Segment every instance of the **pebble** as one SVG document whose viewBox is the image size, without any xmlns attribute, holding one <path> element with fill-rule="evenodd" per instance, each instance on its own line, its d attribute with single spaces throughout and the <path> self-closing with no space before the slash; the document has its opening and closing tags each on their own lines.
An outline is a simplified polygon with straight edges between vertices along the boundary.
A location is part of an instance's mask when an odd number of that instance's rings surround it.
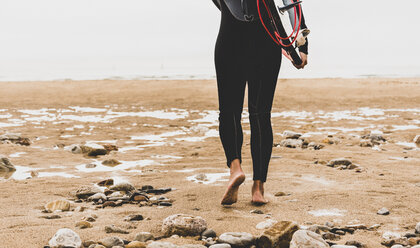
<svg viewBox="0 0 420 248">
<path fill-rule="evenodd" d="M 8 158 L 4 157 L 0 158 L 0 172 L 3 172 L 16 171 L 16 169 L 13 164 L 12 164 Z"/>
<path fill-rule="evenodd" d="M 101 189 L 97 188 L 99 187 L 91 186 L 81 186 L 81 187 L 77 189 L 75 194 L 77 198 L 82 199 L 86 199 L 91 196 L 97 193 L 102 193 Z"/>
<path fill-rule="evenodd" d="M 404 246 L 397 244 L 399 245 L 394 245 L 390 248 L 404 248 Z"/>
<path fill-rule="evenodd" d="M 207 237 L 205 238 L 212 237 L 216 237 L 217 235 L 215 231 L 211 229 L 207 229 L 200 235 L 203 237 Z"/>
<path fill-rule="evenodd" d="M 90 228 L 94 227 L 93 226 L 90 222 L 86 221 L 80 221 L 78 222 L 77 222 L 75 226 L 81 229 Z"/>
<path fill-rule="evenodd" d="M 316 142 L 311 142 L 308 144 L 308 148 L 311 148 L 315 150 L 319 150 L 325 147 L 323 146 L 325 145 L 314 143 Z"/>
<path fill-rule="evenodd" d="M 105 226 L 105 232 L 108 233 L 115 233 L 128 234 L 129 232 L 118 227 L 114 225 L 107 225 L 109 226 Z"/>
<path fill-rule="evenodd" d="M 180 248 L 176 245 L 168 242 L 155 241 L 150 243 L 147 246 L 147 248 Z"/>
<path fill-rule="evenodd" d="M 154 240 L 154 236 L 151 233 L 147 232 L 141 232 L 137 234 L 136 235 L 134 239 L 134 241 L 135 241 L 145 242 L 149 240 Z"/>
<path fill-rule="evenodd" d="M 97 193 L 93 195 L 87 198 L 89 199 L 86 200 L 91 201 L 92 201 L 96 202 L 100 200 L 105 201 L 108 199 L 106 195 L 102 193 Z"/>
<path fill-rule="evenodd" d="M 348 245 L 332 245 L 331 248 L 358 248 L 356 246 Z"/>
<path fill-rule="evenodd" d="M 420 222 L 418 222 L 415 228 L 415 233 L 420 234 Z"/>
<path fill-rule="evenodd" d="M 279 221 L 271 219 L 269 219 L 265 221 L 263 221 L 261 222 L 256 225 L 256 229 L 261 230 L 270 228 Z"/>
<path fill-rule="evenodd" d="M 47 203 L 44 207 L 46 211 L 51 212 L 53 212 L 57 210 L 64 211 L 69 211 L 71 206 L 70 202 L 66 200 L 58 200 L 51 202 Z"/>
<path fill-rule="evenodd" d="M 139 214 L 135 214 L 133 215 L 129 215 L 124 218 L 124 221 L 140 221 L 144 219 L 145 218 L 141 215 Z"/>
<path fill-rule="evenodd" d="M 322 237 L 327 240 L 335 240 L 333 241 L 339 240 L 341 239 L 340 235 L 329 232 L 322 234 Z"/>
<path fill-rule="evenodd" d="M 276 193 L 275 194 L 276 197 L 286 196 L 287 194 L 284 192 L 278 192 Z"/>
<path fill-rule="evenodd" d="M 353 240 L 348 240 L 350 241 L 346 241 L 345 245 L 352 246 L 357 246 L 355 247 L 359 248 L 365 247 L 361 242 Z"/>
<path fill-rule="evenodd" d="M 16 144 L 25 146 L 29 146 L 30 145 L 30 141 L 29 138 L 27 138 L 21 137 L 21 135 L 17 133 L 5 133 L 7 134 L 0 135 L 0 141 L 2 141 L 2 143 L 6 142 L 10 142 Z"/>
<path fill-rule="evenodd" d="M 88 247 L 89 248 L 107 248 L 105 246 L 97 244 L 93 244 Z"/>
<path fill-rule="evenodd" d="M 103 165 L 111 167 L 114 167 L 122 163 L 115 159 L 107 159 L 109 160 L 104 160 L 102 163 Z"/>
<path fill-rule="evenodd" d="M 72 230 L 67 228 L 61 228 L 63 229 L 59 229 L 51 239 L 49 242 L 49 246 L 53 248 L 68 247 L 72 247 L 79 248 L 82 246 L 82 242 L 79 235 Z"/>
<path fill-rule="evenodd" d="M 119 191 L 131 192 L 136 190 L 136 188 L 131 184 L 127 182 L 123 183 L 119 183 L 111 187 L 110 186 L 110 190 Z"/>
<path fill-rule="evenodd" d="M 279 145 L 283 147 L 291 148 L 295 148 L 302 147 L 303 143 L 303 141 L 299 139 L 284 139 L 286 140 L 282 140 Z"/>
<path fill-rule="evenodd" d="M 101 244 L 107 248 L 112 248 L 114 246 L 124 246 L 124 242 L 121 238 L 117 237 L 113 236 L 115 237 L 108 237 L 104 238 L 99 241 L 99 244 Z"/>
<path fill-rule="evenodd" d="M 342 165 L 347 166 L 348 166 L 352 164 L 352 161 L 348 159 L 344 158 L 336 158 L 338 159 L 334 159 L 328 162 L 327 166 L 334 167 L 338 167 Z"/>
<path fill-rule="evenodd" d="M 198 244 L 185 244 L 187 245 L 182 245 L 178 247 L 180 248 L 207 248 L 206 246 Z"/>
<path fill-rule="evenodd" d="M 52 219 L 59 219 L 62 217 L 59 215 L 50 215 L 48 216 L 42 216 L 39 218 Z"/>
<path fill-rule="evenodd" d="M 146 244 L 143 242 L 137 241 L 133 241 L 129 243 L 130 244 L 125 245 L 125 248 L 146 248 Z"/>
<path fill-rule="evenodd" d="M 379 224 L 375 224 L 371 226 L 368 228 L 368 230 L 373 231 L 378 229 L 381 225 Z"/>
<path fill-rule="evenodd" d="M 177 214 L 166 217 L 163 221 L 162 228 L 162 232 L 167 236 L 171 236 L 169 235 L 176 234 L 182 236 L 193 236 L 200 235 L 203 231 L 207 229 L 207 223 L 202 217 L 198 216 L 194 216 L 183 214 Z"/>
<path fill-rule="evenodd" d="M 389 215 L 390 213 L 390 211 L 386 208 L 385 207 L 381 208 L 380 210 L 378 210 L 377 214 L 380 215 Z"/>
<path fill-rule="evenodd" d="M 208 247 L 210 248 L 231 248 L 231 245 L 226 243 L 222 243 L 224 244 L 215 244 Z"/>
<path fill-rule="evenodd" d="M 413 140 L 414 143 L 418 145 L 420 145 L 420 135 L 416 135 L 414 139 Z"/>
<path fill-rule="evenodd" d="M 286 130 L 286 131 L 283 132 L 282 136 L 287 139 L 297 139 L 301 137 L 302 135 L 302 134 L 295 132 Z"/>
<path fill-rule="evenodd" d="M 264 212 L 263 211 L 258 209 L 253 209 L 255 210 L 251 210 L 250 213 L 253 214 L 264 214 Z"/>
<path fill-rule="evenodd" d="M 293 234 L 292 239 L 290 243 L 290 248 L 329 248 L 328 242 L 327 244 L 320 235 L 311 231 L 305 230 L 298 230 Z"/>
<path fill-rule="evenodd" d="M 218 242 L 222 243 L 226 243 L 229 244 L 234 247 L 249 247 L 254 242 L 254 238 L 252 234 L 244 232 L 228 232 L 221 234 L 219 237 Z"/>
<path fill-rule="evenodd" d="M 114 180 L 112 179 L 107 179 L 102 181 L 101 181 L 97 183 L 98 185 L 99 186 L 104 187 L 108 187 L 113 185 L 114 184 Z"/>
</svg>

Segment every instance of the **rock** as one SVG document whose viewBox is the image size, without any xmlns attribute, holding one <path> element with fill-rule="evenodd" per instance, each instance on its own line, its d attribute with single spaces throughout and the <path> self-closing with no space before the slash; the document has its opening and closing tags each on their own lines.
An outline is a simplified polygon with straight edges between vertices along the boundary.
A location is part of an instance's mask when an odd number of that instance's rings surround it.
<svg viewBox="0 0 420 248">
<path fill-rule="evenodd" d="M 358 248 L 366 247 L 361 243 L 362 242 L 351 240 L 347 241 L 346 241 L 345 245 L 350 246 L 354 246 Z"/>
<path fill-rule="evenodd" d="M 255 210 L 251 210 L 250 213 L 253 214 L 264 214 L 264 212 L 263 211 L 258 209 L 253 209 Z"/>
<path fill-rule="evenodd" d="M 119 183 L 111 187 L 110 186 L 110 190 L 119 191 L 131 192 L 136 190 L 136 188 L 131 184 L 127 182 L 123 183 Z"/>
<path fill-rule="evenodd" d="M 404 246 L 400 245 L 394 245 L 390 248 L 404 248 Z"/>
<path fill-rule="evenodd" d="M 107 196 L 105 194 L 101 193 L 97 193 L 93 195 L 87 198 L 89 199 L 86 200 L 91 201 L 92 201 L 96 202 L 100 200 L 104 201 L 103 202 L 107 200 Z"/>
<path fill-rule="evenodd" d="M 201 236 L 204 237 L 208 238 L 209 237 L 217 237 L 216 232 L 214 230 L 210 229 L 206 229 L 206 230 L 202 232 Z"/>
<path fill-rule="evenodd" d="M 8 158 L 4 157 L 0 158 L 0 172 L 3 172 L 16 171 L 16 169 L 13 164 L 12 164 Z"/>
<path fill-rule="evenodd" d="M 147 248 L 180 248 L 176 245 L 168 242 L 166 242 L 155 241 L 150 243 L 147 246 Z"/>
<path fill-rule="evenodd" d="M 105 232 L 108 233 L 115 233 L 128 234 L 129 232 L 118 227 L 114 225 L 107 225 L 109 226 L 105 226 Z"/>
<path fill-rule="evenodd" d="M 129 215 L 124 218 L 124 221 L 140 221 L 144 219 L 144 217 L 143 216 L 139 214 L 134 214 L 136 215 Z"/>
<path fill-rule="evenodd" d="M 369 231 L 373 231 L 378 229 L 381 225 L 379 224 L 375 224 L 371 226 L 368 228 Z"/>
<path fill-rule="evenodd" d="M 91 196 L 97 193 L 102 193 L 102 192 L 98 187 L 92 186 L 83 186 L 79 188 L 78 188 L 75 194 L 77 198 L 82 199 L 86 199 Z"/>
<path fill-rule="evenodd" d="M 269 229 L 265 230 L 257 239 L 256 243 L 258 248 L 277 247 L 283 248 L 284 247 L 288 247 L 293 235 L 299 228 L 298 223 L 287 221 L 282 221 L 275 224 Z"/>
<path fill-rule="evenodd" d="M 146 244 L 143 242 L 137 241 L 133 241 L 129 243 L 130 244 L 125 245 L 125 248 L 146 248 Z"/>
<path fill-rule="evenodd" d="M 221 234 L 219 237 L 218 242 L 230 244 L 233 247 L 247 247 L 251 246 L 254 242 L 255 239 L 254 239 L 253 235 L 245 232 L 228 232 Z"/>
<path fill-rule="evenodd" d="M 351 165 L 352 163 L 352 161 L 348 159 L 342 158 L 337 158 L 339 159 L 334 159 L 328 162 L 327 166 L 334 167 L 338 167 L 342 165 L 347 166 Z"/>
<path fill-rule="evenodd" d="M 276 197 L 286 196 L 287 194 L 284 192 L 278 192 L 276 193 L 275 194 Z"/>
<path fill-rule="evenodd" d="M 215 244 L 208 247 L 210 248 L 231 248 L 231 246 L 232 245 L 228 244 L 224 243 L 226 244 Z"/>
<path fill-rule="evenodd" d="M 102 162 L 102 164 L 106 166 L 113 167 L 118 165 L 122 163 L 115 159 L 109 159 Z"/>
<path fill-rule="evenodd" d="M 65 228 L 61 228 L 63 229 L 59 229 L 51 239 L 49 242 L 49 246 L 53 247 L 51 248 L 71 247 L 77 248 L 81 248 L 82 244 L 82 242 L 78 234 L 71 230 L 72 229 Z"/>
<path fill-rule="evenodd" d="M 92 240 L 86 240 L 88 241 L 84 241 L 82 242 L 83 246 L 84 247 L 88 247 L 92 245 L 96 245 L 96 242 Z"/>
<path fill-rule="evenodd" d="M 419 244 L 420 244 L 420 237 L 412 237 L 408 239 L 408 244 L 412 246 Z"/>
<path fill-rule="evenodd" d="M 290 248 L 329 248 L 329 245 L 323 239 L 319 234 L 306 230 L 298 230 L 293 234 L 292 239 L 290 243 Z"/>
<path fill-rule="evenodd" d="M 70 202 L 66 200 L 58 200 L 51 202 L 47 203 L 44 207 L 48 212 L 53 212 L 57 210 L 64 211 L 69 211 L 71 206 Z"/>
<path fill-rule="evenodd" d="M 112 248 L 114 246 L 124 246 L 124 242 L 121 238 L 117 237 L 108 237 L 101 239 L 99 242 L 99 244 L 101 244 L 107 248 Z"/>
<path fill-rule="evenodd" d="M 358 248 L 355 246 L 341 245 L 335 245 L 331 246 L 331 248 Z"/>
<path fill-rule="evenodd" d="M 136 235 L 134 239 L 134 241 L 135 241 L 145 242 L 149 240 L 154 240 L 154 236 L 151 233 L 147 232 L 141 232 L 137 234 Z"/>
<path fill-rule="evenodd" d="M 75 226 L 81 229 L 90 228 L 94 227 L 93 226 L 90 222 L 86 221 L 80 221 L 78 222 L 77 222 Z"/>
<path fill-rule="evenodd" d="M 362 224 L 354 224 L 352 225 L 347 225 L 344 227 L 348 228 L 359 229 L 363 230 L 367 229 L 366 225 Z"/>
<path fill-rule="evenodd" d="M 316 142 L 311 142 L 308 144 L 308 148 L 311 148 L 315 150 L 319 150 L 325 147 L 323 146 L 325 145 L 314 143 Z"/>
<path fill-rule="evenodd" d="M 420 234 L 420 222 L 418 222 L 415 228 L 415 233 Z"/>
<path fill-rule="evenodd" d="M 322 234 L 323 239 L 328 240 L 335 240 L 333 241 L 339 240 L 341 239 L 340 235 L 334 233 L 328 232 Z"/>
<path fill-rule="evenodd" d="M 97 182 L 98 186 L 105 187 L 109 187 L 113 185 L 114 184 L 114 180 L 112 179 L 108 179 L 101 181 L 98 183 Z"/>
<path fill-rule="evenodd" d="M 265 221 L 263 221 L 261 222 L 256 225 L 256 229 L 261 230 L 270 228 L 279 221 L 271 219 L 269 219 Z"/>
<path fill-rule="evenodd" d="M 420 245 L 414 245 L 416 246 L 412 246 L 411 248 L 420 248 Z"/>
<path fill-rule="evenodd" d="M 390 213 L 388 209 L 384 207 L 382 208 L 379 210 L 378 210 L 377 214 L 380 215 L 389 215 Z"/>
<path fill-rule="evenodd" d="M 363 147 L 373 147 L 374 145 L 371 140 L 364 139 L 366 140 L 361 140 L 360 142 L 360 146 Z"/>
<path fill-rule="evenodd" d="M 299 139 L 284 139 L 286 140 L 282 140 L 279 145 L 283 147 L 291 148 L 295 148 L 302 147 L 303 143 L 303 141 Z"/>
<path fill-rule="evenodd" d="M 330 227 L 326 225 L 318 225 L 314 224 L 314 225 L 309 226 L 307 230 L 320 234 L 321 231 L 325 232 L 329 232 L 331 231 L 331 227 Z"/>
<path fill-rule="evenodd" d="M 86 163 L 85 168 L 91 169 L 89 168 L 95 168 L 97 165 L 93 163 L 89 163 L 91 164 L 87 164 Z"/>
<path fill-rule="evenodd" d="M 179 246 L 181 248 L 207 248 L 206 246 L 198 244 L 188 244 Z"/>
<path fill-rule="evenodd" d="M 177 234 L 181 236 L 193 236 L 200 235 L 203 231 L 207 229 L 207 223 L 202 217 L 198 216 L 194 216 L 182 214 L 176 214 L 168 217 L 163 221 L 162 230 L 163 233 L 168 236 L 173 234 Z"/>
<path fill-rule="evenodd" d="M 112 151 L 118 151 L 118 147 L 116 145 L 108 144 L 104 144 L 103 146 L 106 151 L 107 149 L 108 154 Z"/>
<path fill-rule="evenodd" d="M 80 147 L 82 146 L 76 145 L 72 145 L 68 147 L 65 147 L 65 150 L 69 150 L 70 151 L 74 154 L 82 154 L 83 152 L 82 148 Z"/>
<path fill-rule="evenodd" d="M 50 219 L 59 219 L 62 217 L 59 215 L 50 215 L 48 216 L 42 216 L 39 218 Z"/>
<path fill-rule="evenodd" d="M 282 136 L 286 139 L 299 139 L 302 135 L 302 134 L 291 131 L 289 131 L 287 130 L 283 132 Z"/>
<path fill-rule="evenodd" d="M 5 142 L 10 142 L 16 144 L 25 146 L 29 146 L 30 145 L 30 141 L 29 138 L 25 138 L 20 136 L 20 134 L 14 133 L 5 133 L 7 134 L 0 135 L 0 141 Z"/>
</svg>

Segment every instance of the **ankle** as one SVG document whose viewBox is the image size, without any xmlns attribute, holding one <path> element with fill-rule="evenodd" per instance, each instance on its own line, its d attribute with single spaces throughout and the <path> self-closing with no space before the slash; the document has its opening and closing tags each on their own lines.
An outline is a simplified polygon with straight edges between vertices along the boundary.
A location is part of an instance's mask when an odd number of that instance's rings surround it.
<svg viewBox="0 0 420 248">
<path fill-rule="evenodd" d="M 234 159 L 236 160 L 233 160 L 230 167 L 230 171 L 231 173 L 238 172 L 242 172 L 241 164 L 240 163 L 239 159 Z"/>
</svg>

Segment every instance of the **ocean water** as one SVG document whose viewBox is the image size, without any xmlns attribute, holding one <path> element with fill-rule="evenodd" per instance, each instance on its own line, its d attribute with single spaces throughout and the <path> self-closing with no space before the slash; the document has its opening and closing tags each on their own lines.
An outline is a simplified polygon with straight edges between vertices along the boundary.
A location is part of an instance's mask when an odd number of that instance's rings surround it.
<svg viewBox="0 0 420 248">
<path fill-rule="evenodd" d="M 116 1 L 111 0 L 0 0 L 0 81 L 33 80 L 98 79 L 110 78 L 133 79 L 158 78 L 214 78 L 215 74 L 213 59 L 214 47 L 220 21 L 220 13 L 210 0 L 161 0 L 157 1 L 135 0 Z M 309 65 L 303 70 L 296 70 L 285 58 L 278 78 L 360 77 L 420 77 L 419 46 L 420 32 L 416 32 L 416 24 L 420 23 L 420 18 L 417 12 L 420 8 L 420 0 L 410 0 L 402 2 L 386 0 L 349 1 L 339 0 L 326 0 L 322 1 L 302 0 L 307 24 L 311 31 L 309 39 Z"/>
</svg>

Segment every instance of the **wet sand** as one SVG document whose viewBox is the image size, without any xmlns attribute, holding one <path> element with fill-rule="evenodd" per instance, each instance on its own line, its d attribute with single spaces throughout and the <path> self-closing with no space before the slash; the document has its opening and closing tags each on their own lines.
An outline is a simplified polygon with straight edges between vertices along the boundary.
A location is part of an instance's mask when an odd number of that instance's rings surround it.
<svg viewBox="0 0 420 248">
<path fill-rule="evenodd" d="M 222 207 L 220 203 L 228 177 L 224 154 L 218 135 L 217 117 L 218 111 L 216 82 L 212 80 L 181 81 L 116 81 L 0 82 L 0 133 L 18 133 L 32 141 L 31 145 L 0 144 L 0 155 L 8 157 L 18 170 L 15 174 L 1 175 L 0 182 L 0 233 L 1 247 L 43 247 L 58 229 L 65 227 L 75 230 L 83 240 L 97 240 L 109 236 L 131 239 L 139 232 L 148 231 L 159 236 L 162 220 L 171 214 L 182 213 L 202 216 L 218 234 L 229 231 L 244 231 L 256 235 L 262 232 L 254 227 L 257 223 L 266 220 L 265 215 L 251 214 L 251 210 L 258 208 L 276 220 L 293 220 L 302 225 L 323 224 L 327 221 L 340 225 L 362 223 L 368 226 L 382 224 L 377 231 L 356 231 L 354 235 L 348 234 L 336 243 L 344 244 L 346 240 L 357 240 L 371 247 L 380 247 L 382 233 L 389 231 L 404 234 L 413 230 L 416 223 L 420 221 L 420 150 L 413 142 L 413 138 L 420 133 L 420 78 L 407 79 L 325 79 L 279 80 L 272 112 L 274 143 L 280 143 L 285 129 L 305 134 L 308 140 L 326 145 L 320 150 L 274 147 L 266 187 L 266 196 L 270 203 L 261 207 L 251 206 L 252 165 L 249 140 L 250 136 L 245 97 L 245 109 L 242 121 L 244 130 L 243 165 L 247 178 L 240 190 L 238 203 L 230 207 Z M 64 212 L 61 219 L 49 220 L 40 218 L 43 205 L 52 200 L 73 199 L 72 193 L 80 186 L 93 184 L 108 178 L 128 181 L 138 187 L 145 185 L 176 188 L 164 196 L 174 200 L 173 206 L 161 208 L 132 205 L 81 212 Z M 81 143 L 116 144 L 120 150 L 94 160 L 55 146 Z M 123 216 L 136 213 L 151 219 L 137 222 L 129 234 L 108 234 L 103 230 L 105 225 L 113 224 L 128 228 Z M 364 168 L 360 174 L 350 170 L 339 170 L 314 162 L 342 158 L 347 158 Z M 380 130 L 387 142 L 373 148 L 360 146 L 361 135 Z M 93 212 L 99 216 L 92 228 L 79 230 L 74 223 Z M 118 159 L 122 164 L 112 168 L 100 165 L 101 160 Z M 384 217 L 375 213 L 382 207 L 388 208 L 392 214 Z M 201 182 L 194 175 L 206 173 L 209 180 Z M 89 170 L 83 165 L 94 162 L 99 165 Z M 92 203 L 73 203 L 73 207 L 80 206 L 92 206 Z M 323 144 L 328 135 L 335 144 Z M 273 195 L 280 191 L 291 195 L 279 197 Z M 194 243 L 179 238 L 173 243 Z M 38 171 L 38 177 L 30 178 L 30 171 Z"/>
</svg>

